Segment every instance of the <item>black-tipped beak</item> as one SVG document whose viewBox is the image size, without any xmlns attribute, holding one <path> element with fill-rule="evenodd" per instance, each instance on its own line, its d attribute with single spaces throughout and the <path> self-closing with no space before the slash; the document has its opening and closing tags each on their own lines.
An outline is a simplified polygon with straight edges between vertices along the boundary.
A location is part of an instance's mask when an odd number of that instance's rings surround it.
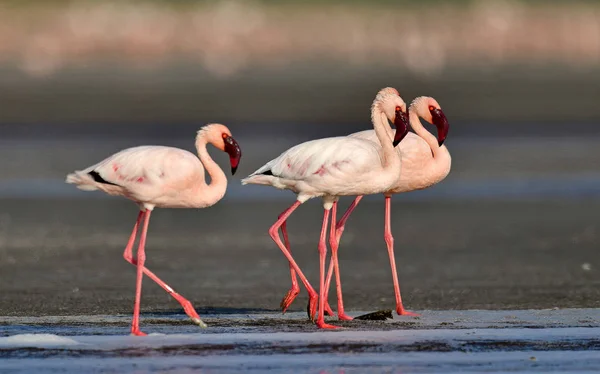
<svg viewBox="0 0 600 374">
<path fill-rule="evenodd" d="M 224 151 L 229 154 L 232 175 L 234 175 L 238 167 L 242 154 L 241 150 L 238 143 L 230 136 L 224 137 Z"/>
<path fill-rule="evenodd" d="M 393 146 L 396 147 L 404 138 L 407 134 L 409 130 L 409 122 L 408 113 L 400 111 L 396 111 L 395 119 L 394 120 L 394 124 L 396 128 L 396 132 L 393 141 Z"/>
<path fill-rule="evenodd" d="M 431 111 L 433 124 L 437 127 L 438 137 L 438 146 L 442 146 L 448 134 L 449 128 L 449 124 L 447 119 L 445 115 L 441 109 L 435 109 Z"/>
</svg>

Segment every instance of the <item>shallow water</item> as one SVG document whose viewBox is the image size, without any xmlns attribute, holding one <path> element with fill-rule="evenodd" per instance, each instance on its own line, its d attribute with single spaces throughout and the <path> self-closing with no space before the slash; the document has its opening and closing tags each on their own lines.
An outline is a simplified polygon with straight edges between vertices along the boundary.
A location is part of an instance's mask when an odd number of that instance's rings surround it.
<svg viewBox="0 0 600 374">
<path fill-rule="evenodd" d="M 206 315 L 210 327 L 204 330 L 190 324 L 183 315 L 144 315 L 142 324 L 150 335 L 142 338 L 127 336 L 129 316 L 0 317 L 5 336 L 0 338 L 0 367 L 5 372 L 75 373 L 79 372 L 104 373 L 129 371 L 149 373 L 165 371 L 183 373 L 195 371 L 211 372 L 256 373 L 267 370 L 277 373 L 290 372 L 309 373 L 314 372 L 337 373 L 371 372 L 375 373 L 500 372 L 584 372 L 600 368 L 600 309 L 556 309 L 551 310 L 501 311 L 422 311 L 420 317 L 398 317 L 385 321 L 355 321 L 343 323 L 344 328 L 336 331 L 319 331 L 300 313 L 282 314 L 262 313 Z M 283 331 L 286 327 L 296 331 Z"/>
<path fill-rule="evenodd" d="M 568 351 L 538 352 L 534 351 L 469 353 L 458 352 L 442 353 L 430 353 L 416 352 L 397 354 L 365 354 L 361 355 L 347 354 L 311 354 L 290 356 L 277 354 L 266 356 L 257 356 L 247 355 L 233 356 L 211 355 L 199 357 L 189 355 L 162 357 L 112 358 L 77 358 L 7 359 L 1 364 L 4 373 L 121 373 L 125 372 L 140 373 L 243 373 L 247 374 L 260 373 L 315 373 L 326 374 L 377 373 L 509 373 L 589 373 L 596 372 L 600 366 L 600 353 L 596 351 L 592 352 L 574 352 Z"/>
</svg>

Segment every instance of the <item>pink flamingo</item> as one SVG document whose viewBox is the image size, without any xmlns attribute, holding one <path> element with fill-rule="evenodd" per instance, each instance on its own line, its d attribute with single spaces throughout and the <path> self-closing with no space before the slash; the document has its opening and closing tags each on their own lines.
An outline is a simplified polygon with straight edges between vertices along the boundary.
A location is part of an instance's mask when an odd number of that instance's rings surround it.
<svg viewBox="0 0 600 374">
<path fill-rule="evenodd" d="M 282 213 L 269 230 L 269 234 L 282 251 L 309 292 L 309 315 L 313 321 L 316 313 L 316 293 L 294 260 L 289 249 L 289 243 L 283 244 L 278 233 L 279 229 L 299 205 L 314 197 L 321 197 L 323 201 L 324 213 L 320 238 L 318 247 L 320 256 L 320 287 L 319 310 L 324 312 L 325 292 L 325 261 L 327 249 L 325 241 L 330 210 L 339 196 L 372 194 L 386 191 L 400 179 L 397 171 L 401 165 L 401 160 L 394 148 L 408 132 L 408 120 L 406 114 L 406 105 L 399 95 L 387 95 L 377 97 L 372 106 L 371 116 L 378 143 L 365 139 L 345 137 L 337 137 L 314 140 L 294 146 L 263 166 L 246 178 L 242 180 L 242 184 L 254 184 L 269 185 L 277 188 L 290 190 L 297 194 L 296 202 Z M 320 312 L 316 323 L 319 328 L 336 328 L 324 322 L 324 313 Z M 393 140 L 389 135 L 388 119 L 394 122 L 398 129 Z M 331 228 L 331 234 L 335 231 L 336 213 L 334 209 Z"/>
<path fill-rule="evenodd" d="M 230 130 L 226 126 L 219 124 L 209 124 L 199 130 L 196 139 L 197 156 L 185 150 L 162 146 L 143 146 L 125 149 L 86 169 L 68 175 L 65 182 L 76 184 L 80 190 L 100 190 L 112 195 L 122 196 L 134 201 L 141 209 L 123 255 L 126 261 L 137 266 L 136 292 L 131 333 L 138 336 L 147 335 L 139 330 L 139 317 L 142 281 L 142 274 L 146 274 L 179 302 L 192 321 L 202 327 L 207 327 L 189 301 L 180 295 L 148 269 L 144 266 L 145 258 L 145 245 L 150 215 L 154 207 L 169 208 L 203 208 L 211 206 L 218 202 L 226 192 L 227 180 L 223 171 L 211 158 L 206 148 L 207 144 L 211 144 L 217 148 L 229 154 L 232 174 L 236 172 L 241 156 L 241 151 L 237 142 L 232 138 Z M 138 228 L 143 219 L 143 226 L 136 259 L 134 259 L 132 250 Z M 211 184 L 206 184 L 204 168 L 211 178 Z"/>
<path fill-rule="evenodd" d="M 430 97 L 423 96 L 414 99 L 409 108 L 410 125 L 416 133 L 409 133 L 398 147 L 402 160 L 402 169 L 399 179 L 393 187 L 384 193 L 385 199 L 385 214 L 384 237 L 387 246 L 392 273 L 396 302 L 396 311 L 398 315 L 407 315 L 414 316 L 419 315 L 408 311 L 403 307 L 397 275 L 393 245 L 394 241 L 391 231 L 391 196 L 395 194 L 424 189 L 442 181 L 449 174 L 451 167 L 451 157 L 447 148 L 443 145 L 448 133 L 449 125 L 445 115 L 437 101 Z M 328 292 L 333 270 L 335 270 L 338 296 L 338 318 L 347 319 L 344 313 L 341 291 L 339 274 L 336 254 L 346 221 L 362 198 L 358 195 L 338 223 L 335 231 L 335 239 L 332 245 L 332 262 L 329 267 L 325 288 Z M 349 135 L 349 137 L 376 141 L 376 136 L 372 131 L 368 130 Z M 419 117 L 437 126 L 438 134 L 437 138 L 425 129 L 421 123 Z M 398 92 L 389 88 L 379 91 L 381 95 Z"/>
</svg>

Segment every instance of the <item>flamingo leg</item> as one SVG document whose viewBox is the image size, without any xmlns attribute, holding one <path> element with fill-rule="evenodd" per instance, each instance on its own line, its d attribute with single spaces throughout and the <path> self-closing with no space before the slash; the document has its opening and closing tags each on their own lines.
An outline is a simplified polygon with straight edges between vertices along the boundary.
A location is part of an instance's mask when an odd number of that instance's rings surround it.
<svg viewBox="0 0 600 374">
<path fill-rule="evenodd" d="M 290 273 L 292 285 L 290 289 L 286 294 L 282 300 L 280 304 L 280 308 L 282 309 L 282 313 L 285 313 L 289 307 L 293 302 L 299 293 L 300 291 L 296 276 L 296 273 L 292 265 L 290 263 Z M 287 231 L 287 221 L 284 221 L 281 226 L 281 230 L 283 235 L 285 245 L 288 251 L 291 253 L 291 248 Z M 327 301 L 326 304 L 325 311 L 326 315 L 333 315 L 333 312 Z M 306 310 L 310 310 L 309 306 Z M 308 318 L 311 318 L 310 314 Z M 279 218 L 282 216 L 280 214 Z"/>
<path fill-rule="evenodd" d="M 131 331 L 131 334 L 138 336 L 144 336 L 147 335 L 139 330 L 139 318 L 141 295 L 143 272 L 144 264 L 146 256 L 145 255 L 145 248 L 146 236 L 150 217 L 151 211 L 147 210 L 141 214 L 144 218 L 144 223 L 137 253 L 137 267 L 136 290 L 134 309 Z"/>
<path fill-rule="evenodd" d="M 330 232 L 329 241 L 331 248 L 332 253 L 332 257 L 330 263 L 330 268 L 333 263 L 335 272 L 336 280 L 336 287 L 338 303 L 338 320 L 352 320 L 353 318 L 345 314 L 344 310 L 342 294 L 341 281 L 339 269 L 338 258 L 337 252 L 338 254 L 339 241 L 337 237 L 336 223 L 337 209 L 337 202 L 334 202 L 332 209 L 332 218 L 330 228 Z M 329 282 L 327 282 L 325 288 L 325 298 L 327 298 L 327 293 L 329 289 Z"/>
<path fill-rule="evenodd" d="M 345 228 L 346 221 L 347 221 L 353 211 L 361 200 L 363 196 L 357 196 L 350 206 L 348 208 L 336 226 L 335 239 L 336 245 L 336 252 L 339 245 L 340 240 L 341 242 L 341 237 Z M 337 261 L 337 252 L 336 254 L 335 263 L 333 256 L 333 244 L 332 246 L 332 257 L 328 271 L 326 283 L 326 299 L 328 298 L 328 294 L 333 273 L 334 269 L 334 265 Z M 335 265 L 339 268 L 339 264 Z M 341 283 L 339 283 L 341 290 Z M 338 283 L 340 281 L 336 279 Z M 331 234 L 330 239 L 331 241 Z"/>
<path fill-rule="evenodd" d="M 305 287 L 306 287 L 309 294 L 309 313 L 313 321 L 316 311 L 318 296 L 314 289 L 310 284 L 293 258 L 290 252 L 282 242 L 278 231 L 281 226 L 301 203 L 300 201 L 296 201 L 295 203 L 283 212 L 269 230 L 269 234 L 273 240 L 278 246 L 288 260 L 290 264 L 300 278 Z"/>
<path fill-rule="evenodd" d="M 337 202 L 334 202 L 331 211 L 331 222 L 329 234 L 329 244 L 331 247 L 331 259 L 329 268 L 333 263 L 335 272 L 335 280 L 338 302 L 338 319 L 341 321 L 350 321 L 353 319 L 344 312 L 344 302 L 342 298 L 342 282 L 340 276 L 340 271 L 337 254 L 340 241 L 337 239 L 336 230 Z M 327 293 L 329 290 L 329 282 L 326 282 L 325 291 L 325 298 L 327 298 Z"/>
<path fill-rule="evenodd" d="M 285 313 L 297 296 L 299 294 L 300 290 L 297 279 L 296 273 L 291 263 L 289 264 L 292 287 L 291 287 L 282 300 L 280 304 L 283 313 Z M 281 224 L 281 229 L 286 249 L 291 253 L 291 248 L 287 231 L 287 222 L 285 221 Z M 277 218 L 281 218 L 281 214 L 280 216 Z"/>
<path fill-rule="evenodd" d="M 396 310 L 398 315 L 418 316 L 419 314 L 407 311 L 403 307 L 400 290 L 395 261 L 394 248 L 394 239 L 391 232 L 391 196 L 385 196 L 385 214 L 384 237 L 387 246 L 391 268 L 393 279 L 394 289 L 396 301 Z"/>
<path fill-rule="evenodd" d="M 173 290 L 170 286 L 163 281 L 147 268 L 144 266 L 142 272 L 155 282 L 181 304 L 186 314 L 191 318 L 193 322 L 204 328 L 207 325 L 202 321 L 192 305 L 191 302 L 186 299 Z M 137 265 L 137 261 L 133 257 L 133 246 L 139 225 L 145 212 L 140 211 L 135 225 L 124 252 L 123 256 L 125 260 L 133 265 Z"/>
<path fill-rule="evenodd" d="M 338 327 L 325 323 L 324 319 L 325 299 L 326 290 L 325 289 L 325 268 L 327 249 L 326 243 L 327 229 L 328 220 L 330 211 L 328 209 L 324 209 L 324 214 L 322 226 L 318 248 L 320 257 L 320 281 L 319 310 L 320 312 L 316 323 L 319 328 L 331 329 Z"/>
</svg>

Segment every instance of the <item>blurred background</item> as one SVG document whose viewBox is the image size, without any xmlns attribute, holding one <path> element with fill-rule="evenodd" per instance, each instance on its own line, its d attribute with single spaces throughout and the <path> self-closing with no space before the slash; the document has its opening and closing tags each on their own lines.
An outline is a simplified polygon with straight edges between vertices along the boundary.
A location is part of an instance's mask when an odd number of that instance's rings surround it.
<svg viewBox="0 0 600 374">
<path fill-rule="evenodd" d="M 279 212 L 293 201 L 293 194 L 255 186 L 241 187 L 238 180 L 294 144 L 314 138 L 346 134 L 371 127 L 369 106 L 380 87 L 395 86 L 407 103 L 421 94 L 436 97 L 451 123 L 447 145 L 454 159 L 449 177 L 437 186 L 395 198 L 394 228 L 403 288 L 410 308 L 600 306 L 598 260 L 600 189 L 600 87 L 600 3 L 596 1 L 469 1 L 465 0 L 243 1 L 146 0 L 130 1 L 4 0 L 0 2 L 0 258 L 1 313 L 66 313 L 78 308 L 98 308 L 114 299 L 117 310 L 129 311 L 135 272 L 119 257 L 137 213 L 133 204 L 97 193 L 84 193 L 64 183 L 65 174 L 92 164 L 125 147 L 146 144 L 173 145 L 193 151 L 195 131 L 207 122 L 222 122 L 229 127 L 245 152 L 238 174 L 231 179 L 225 200 L 206 211 L 161 211 L 154 215 L 149 241 L 149 263 L 202 306 L 232 306 L 259 288 L 263 291 L 245 305 L 275 309 L 286 289 L 286 263 L 266 233 Z M 350 223 L 343 243 L 348 247 L 345 277 L 354 304 L 392 306 L 393 297 L 382 233 L 383 210 L 381 198 L 372 196 L 355 215 L 360 225 Z M 311 202 L 290 233 L 298 254 L 315 282 L 320 204 Z M 147 307 L 173 306 L 160 289 L 149 285 Z M 212 152 L 220 164 L 226 166 L 227 156 Z M 84 296 L 96 303 L 74 302 Z M 27 307 L 19 304 L 30 294 Z"/>
</svg>

